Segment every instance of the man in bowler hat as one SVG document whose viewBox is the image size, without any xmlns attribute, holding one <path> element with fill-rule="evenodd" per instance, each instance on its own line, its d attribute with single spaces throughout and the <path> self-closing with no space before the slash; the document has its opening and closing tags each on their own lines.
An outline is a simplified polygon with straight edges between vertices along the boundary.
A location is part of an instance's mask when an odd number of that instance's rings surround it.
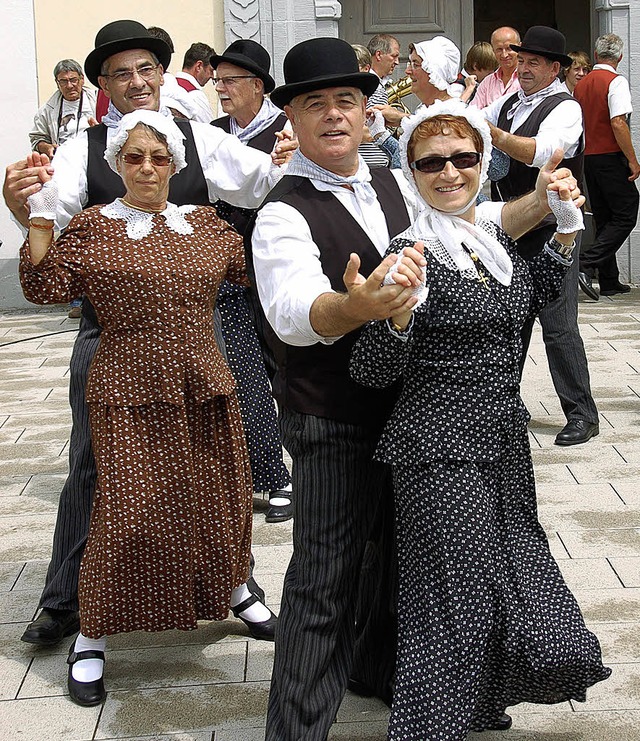
<svg viewBox="0 0 640 741">
<path fill-rule="evenodd" d="M 103 156 L 107 143 L 123 115 L 138 109 L 160 110 L 160 86 L 172 52 L 164 40 L 152 36 L 142 24 L 131 20 L 120 20 L 108 24 L 97 33 L 94 49 L 85 60 L 85 75 L 110 98 L 109 110 L 101 123 L 61 146 L 56 154 L 53 177 L 58 186 L 60 201 L 56 218 L 56 228 L 63 229 L 75 213 L 95 204 L 108 203 L 125 192 L 122 181 L 109 167 Z M 87 535 L 96 475 L 85 400 L 85 387 L 89 366 L 98 346 L 100 330 L 94 309 L 85 298 L 80 328 L 70 363 L 70 400 L 73 424 L 69 454 L 69 475 L 60 496 L 51 560 L 40 602 L 41 613 L 25 630 L 21 640 L 41 646 L 53 646 L 79 629 L 77 588 L 80 563 Z M 221 198 L 238 206 L 256 208 L 281 174 L 268 155 L 244 146 L 237 139 L 212 126 L 186 121 L 176 121 L 184 134 L 188 166 L 171 180 L 170 200 L 174 203 L 207 205 Z M 27 197 L 41 188 L 36 172 L 24 160 L 7 167 L 3 193 L 7 205 L 19 223 L 28 228 Z"/>
<path fill-rule="evenodd" d="M 393 256 L 382 260 L 391 239 L 410 224 L 415 204 L 403 176 L 381 167 L 370 171 L 358 154 L 366 111 L 366 97 L 376 89 L 377 78 L 360 72 L 353 48 L 341 39 L 321 38 L 303 42 L 290 49 L 284 60 L 285 85 L 274 89 L 270 99 L 285 110 L 300 144 L 284 176 L 258 212 L 253 231 L 244 237 L 252 260 L 260 302 L 274 334 L 270 340 L 279 366 L 274 382 L 284 443 L 293 459 L 294 512 L 293 555 L 286 574 L 278 626 L 266 731 L 267 741 L 325 741 L 351 676 L 359 681 L 351 685 L 360 692 L 391 699 L 396 637 L 390 595 L 393 547 L 387 541 L 392 529 L 392 488 L 388 468 L 372 459 L 379 433 L 395 400 L 395 389 L 373 391 L 351 381 L 348 369 L 350 351 L 364 322 L 388 318 L 401 306 L 413 306 L 412 285 L 381 286 Z M 552 177 L 553 164 L 543 170 L 540 190 L 514 204 L 487 203 L 486 217 L 501 222 L 506 231 L 516 238 L 548 213 L 545 188 Z M 416 282 L 425 259 L 420 250 L 411 248 L 403 257 Z M 372 555 L 381 580 L 362 578 L 362 563 Z M 377 523 L 379 533 L 374 554 L 364 553 Z"/>
<path fill-rule="evenodd" d="M 518 53 L 518 74 L 521 90 L 508 97 L 499 99 L 482 110 L 490 124 L 494 146 L 510 156 L 510 165 L 507 175 L 492 185 L 492 196 L 498 200 L 508 200 L 531 191 L 539 171 L 554 150 L 560 148 L 566 153 L 564 162 L 581 184 L 583 165 L 583 126 L 580 105 L 563 88 L 557 78 L 561 67 L 570 66 L 572 59 L 565 54 L 565 38 L 559 31 L 545 26 L 534 26 L 527 31 L 520 45 L 511 44 L 511 48 Z M 544 307 L 539 316 L 552 380 L 567 422 L 555 439 L 555 444 L 564 446 L 585 443 L 599 432 L 598 413 L 591 393 L 587 359 L 577 323 L 578 259 L 566 275 L 563 291 L 559 298 Z M 519 253 L 526 259 L 538 253 L 555 231 L 556 225 L 552 217 L 548 217 L 537 228 L 518 240 Z M 523 353 L 521 366 L 523 368 L 535 318 L 531 318 L 522 329 Z"/>
</svg>

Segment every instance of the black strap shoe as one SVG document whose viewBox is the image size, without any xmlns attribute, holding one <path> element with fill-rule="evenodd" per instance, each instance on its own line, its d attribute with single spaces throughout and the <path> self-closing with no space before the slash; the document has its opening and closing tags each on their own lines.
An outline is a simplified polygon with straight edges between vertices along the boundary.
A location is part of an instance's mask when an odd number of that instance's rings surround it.
<svg viewBox="0 0 640 741">
<path fill-rule="evenodd" d="M 555 444 L 561 446 L 567 446 L 585 443 L 586 442 L 599 434 L 599 424 L 593 424 L 581 419 L 574 419 L 568 421 L 564 428 L 558 433 L 555 439 Z"/>
<path fill-rule="evenodd" d="M 95 706 L 103 703 L 106 698 L 106 692 L 102 675 L 98 680 L 87 682 L 82 682 L 75 679 L 72 674 L 73 665 L 78 661 L 89 659 L 101 659 L 104 665 L 105 659 L 105 654 L 101 651 L 89 650 L 75 653 L 75 643 L 70 647 L 70 652 L 67 661 L 69 665 L 68 674 L 68 689 L 71 700 L 76 704 L 85 707 Z"/>
<path fill-rule="evenodd" d="M 69 610 L 60 610 L 49 608 L 43 608 L 36 620 L 29 624 L 21 637 L 23 642 L 41 646 L 54 646 L 61 642 L 63 638 L 78 632 L 80 628 L 79 616 L 77 611 Z"/>
<path fill-rule="evenodd" d="M 270 613 L 270 617 L 266 621 L 256 622 L 245 619 L 240 613 L 246 610 L 258 602 L 265 604 L 254 595 L 256 594 L 250 594 L 252 595 L 231 609 L 235 617 L 243 621 L 249 630 L 252 637 L 258 640 L 264 640 L 273 641 L 275 637 L 275 629 L 277 622 L 277 616 L 267 607 Z"/>
<path fill-rule="evenodd" d="M 285 522 L 293 518 L 293 506 L 291 500 L 292 492 L 284 490 L 274 490 L 269 492 L 269 498 L 270 504 L 265 516 L 265 522 L 270 523 Z M 271 500 L 279 499 L 283 500 L 283 504 L 271 504 Z"/>
</svg>

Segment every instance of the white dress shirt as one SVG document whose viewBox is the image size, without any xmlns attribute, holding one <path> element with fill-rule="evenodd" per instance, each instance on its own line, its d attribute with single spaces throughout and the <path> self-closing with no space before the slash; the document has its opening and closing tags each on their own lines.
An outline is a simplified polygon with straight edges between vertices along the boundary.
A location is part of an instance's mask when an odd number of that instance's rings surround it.
<svg viewBox="0 0 640 741">
<path fill-rule="evenodd" d="M 197 122 L 190 122 L 200 162 L 207 185 L 209 196 L 212 203 L 221 199 L 235 206 L 256 209 L 284 172 L 272 163 L 270 156 L 244 145 L 235 137 L 214 126 Z M 85 207 L 88 199 L 87 176 L 88 150 L 87 135 L 85 131 L 77 137 L 66 142 L 58 149 L 53 163 L 54 171 L 53 179 L 58 186 L 59 199 L 56 218 L 57 229 L 65 228 L 73 216 Z M 115 128 L 107 128 L 107 144 L 115 132 Z"/>
<path fill-rule="evenodd" d="M 198 83 L 197 79 L 187 72 L 182 71 L 176 73 L 175 77 L 183 79 L 194 85 L 196 89 L 192 91 L 186 91 L 192 100 L 195 110 L 195 114 L 192 120 L 195 120 L 204 123 L 210 123 L 215 117 L 209 100 L 202 86 Z"/>
<path fill-rule="evenodd" d="M 611 81 L 608 91 L 608 103 L 610 118 L 622 115 L 627 115 L 632 114 L 633 110 L 629 85 L 627 79 L 620 74 L 611 65 L 599 63 L 593 66 L 593 70 L 603 69 L 616 74 L 616 78 Z"/>
<path fill-rule="evenodd" d="M 320 251 L 313 239 L 307 222 L 299 211 L 287 204 L 280 202 L 270 202 L 259 211 L 252 238 L 252 247 L 257 289 L 262 307 L 269 322 L 281 340 L 289 345 L 306 346 L 318 343 L 331 344 L 340 337 L 323 337 L 313 330 L 310 320 L 311 306 L 320 295 L 334 292 L 328 277 L 324 274 L 320 260 Z M 378 200 L 366 201 L 358 199 L 353 191 L 338 185 L 332 185 L 312 179 L 313 184 L 319 191 L 330 191 L 362 227 L 376 248 L 382 259 L 394 235 L 389 234 L 383 211 Z M 401 171 L 391 171 L 396 178 L 412 221 L 418 208 L 415 197 Z M 486 202 L 477 207 L 477 215 L 500 224 L 503 203 Z M 353 244 L 353 252 L 358 253 L 358 245 Z"/>
<path fill-rule="evenodd" d="M 578 150 L 583 129 L 581 105 L 575 100 L 566 100 L 559 103 L 540 124 L 537 134 L 533 137 L 536 147 L 534 157 L 530 167 L 541 168 L 546 164 L 555 149 L 560 148 L 564 151 L 566 157 L 572 157 Z M 548 95 L 563 92 L 562 84 L 556 79 L 545 89 L 529 96 L 524 96 L 524 101 L 519 104 L 511 121 L 510 132 L 515 133 L 537 107 Z M 505 102 L 513 92 L 500 98 L 481 110 L 490 123 L 497 125 L 499 114 Z"/>
</svg>

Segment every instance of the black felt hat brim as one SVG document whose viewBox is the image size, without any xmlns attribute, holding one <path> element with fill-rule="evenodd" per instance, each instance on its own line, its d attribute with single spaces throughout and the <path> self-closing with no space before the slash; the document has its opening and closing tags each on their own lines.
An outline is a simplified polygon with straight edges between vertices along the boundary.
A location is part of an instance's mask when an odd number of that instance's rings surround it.
<svg viewBox="0 0 640 741">
<path fill-rule="evenodd" d="M 148 37 L 133 37 L 114 40 L 95 49 L 87 56 L 84 66 L 86 76 L 95 86 L 99 87 L 98 77 L 100 76 L 103 63 L 110 57 L 121 52 L 136 49 L 141 49 L 154 53 L 165 71 L 168 68 L 172 54 L 168 45 L 160 39 L 150 36 Z"/>
<path fill-rule="evenodd" d="M 558 61 L 563 68 L 570 67 L 574 61 L 568 55 L 550 52 L 543 49 L 529 48 L 522 46 L 518 46 L 511 44 L 510 47 L 513 51 L 526 53 L 547 58 L 552 61 Z"/>
<path fill-rule="evenodd" d="M 221 63 L 225 62 L 229 63 L 251 72 L 264 82 L 265 89 L 265 93 L 270 93 L 275 87 L 275 80 L 267 72 L 248 57 L 244 55 L 231 52 L 220 55 L 213 55 L 210 59 L 211 66 L 215 69 Z"/>
<path fill-rule="evenodd" d="M 350 74 L 331 75 L 283 85 L 273 90 L 270 97 L 272 102 L 277 106 L 281 108 L 290 103 L 292 99 L 299 95 L 316 90 L 337 87 L 354 87 L 359 89 L 367 96 L 371 95 L 376 89 L 379 83 L 377 76 L 367 72 L 363 73 L 359 72 Z"/>
</svg>

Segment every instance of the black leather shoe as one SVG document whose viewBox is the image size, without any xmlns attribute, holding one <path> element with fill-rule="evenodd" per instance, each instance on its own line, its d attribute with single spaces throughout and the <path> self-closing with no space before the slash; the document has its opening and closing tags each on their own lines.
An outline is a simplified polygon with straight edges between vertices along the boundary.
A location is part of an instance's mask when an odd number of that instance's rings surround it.
<svg viewBox="0 0 640 741">
<path fill-rule="evenodd" d="M 478 732 L 487 731 L 504 731 L 509 729 L 512 725 L 512 718 L 507 714 L 503 714 L 501 717 L 485 725 L 484 728 L 478 729 Z"/>
<path fill-rule="evenodd" d="M 586 273 L 581 271 L 578 275 L 579 286 L 586 295 L 593 300 L 598 301 L 599 299 L 599 294 L 597 289 L 593 285 L 592 278 Z"/>
<path fill-rule="evenodd" d="M 568 446 L 584 443 L 599 434 L 599 424 L 593 424 L 581 419 L 574 419 L 568 421 L 564 428 L 558 433 L 555 439 L 555 445 Z"/>
<path fill-rule="evenodd" d="M 77 653 L 75 651 L 75 643 L 70 647 L 70 652 L 67 661 L 69 665 L 68 674 L 68 689 L 71 700 L 76 704 L 85 707 L 89 707 L 98 705 L 104 702 L 106 698 L 106 691 L 104 686 L 103 677 L 90 682 L 81 682 L 73 678 L 72 673 L 73 664 L 80 660 L 91 659 L 99 659 L 105 662 L 105 654 L 101 651 L 90 650 Z"/>
<path fill-rule="evenodd" d="M 284 522 L 293 518 L 293 506 L 291 500 L 291 492 L 284 490 L 274 490 L 269 492 L 269 500 L 276 499 L 286 499 L 288 502 L 280 505 L 270 505 L 265 515 L 265 522 L 270 523 Z"/>
<path fill-rule="evenodd" d="M 41 646 L 53 646 L 59 643 L 66 637 L 79 631 L 80 625 L 78 612 L 70 610 L 60 610 L 48 608 L 43 608 L 36 620 L 29 624 L 21 637 L 21 641 Z"/>
<path fill-rule="evenodd" d="M 266 640 L 273 641 L 275 636 L 275 629 L 277 621 L 277 616 L 267 607 L 271 615 L 267 620 L 259 622 L 250 621 L 242 617 L 241 613 L 256 603 L 262 601 L 257 598 L 255 594 L 252 595 L 231 609 L 235 617 L 243 621 L 249 630 L 252 637 L 258 640 Z"/>
<path fill-rule="evenodd" d="M 600 294 L 604 296 L 610 296 L 620 294 L 624 294 L 630 292 L 631 288 L 629 285 L 623 284 L 619 282 L 609 285 L 601 286 Z"/>
</svg>

